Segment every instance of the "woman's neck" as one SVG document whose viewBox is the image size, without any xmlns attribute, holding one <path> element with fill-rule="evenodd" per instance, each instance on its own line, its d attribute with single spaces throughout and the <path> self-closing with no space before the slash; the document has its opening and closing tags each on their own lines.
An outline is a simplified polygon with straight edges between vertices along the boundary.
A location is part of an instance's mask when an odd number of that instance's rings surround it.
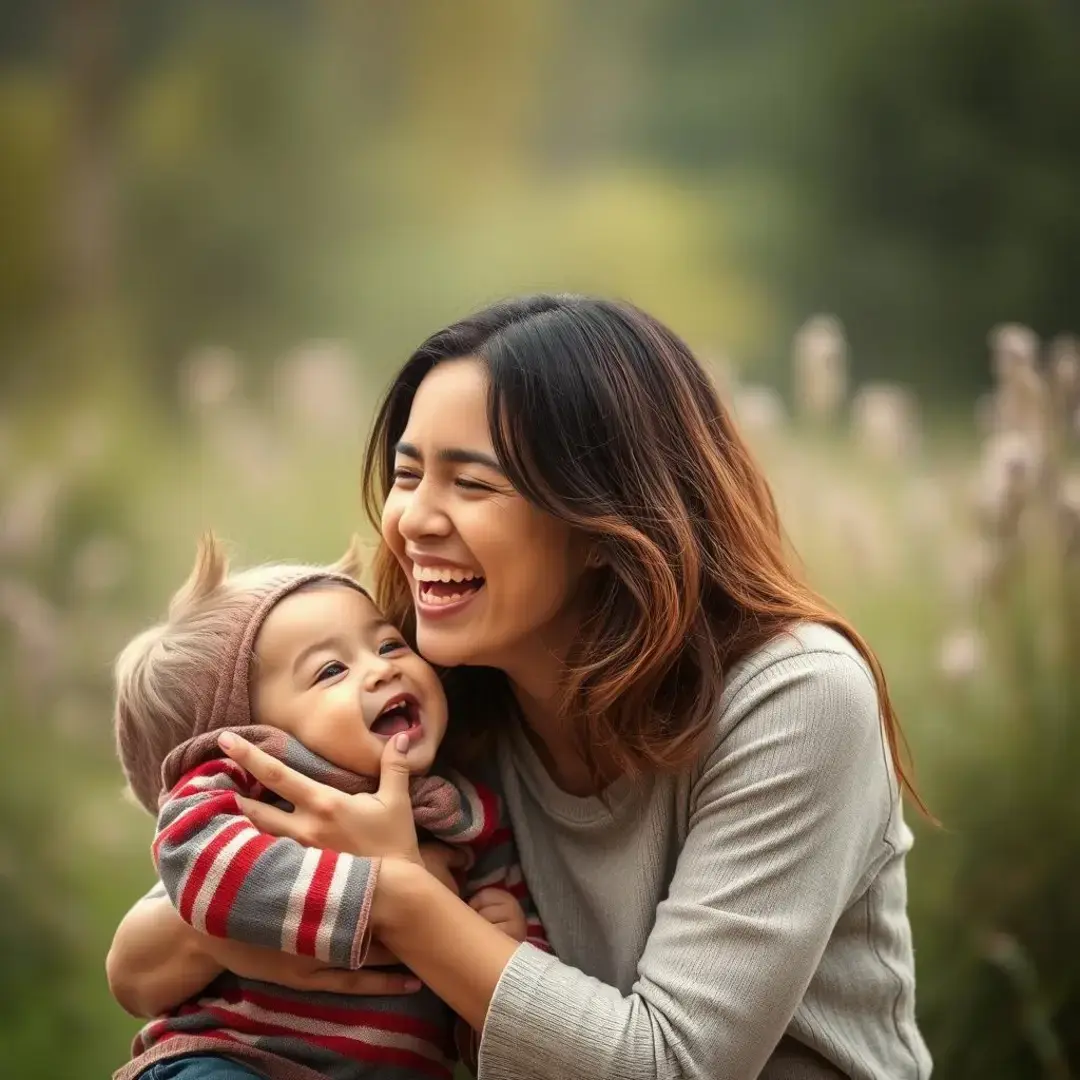
<svg viewBox="0 0 1080 1080">
<path fill-rule="evenodd" d="M 524 733 L 551 778 L 564 791 L 577 797 L 597 794 L 597 785 L 578 748 L 570 722 L 560 715 L 553 699 L 536 699 L 518 684 L 511 682 L 524 722 Z"/>
</svg>

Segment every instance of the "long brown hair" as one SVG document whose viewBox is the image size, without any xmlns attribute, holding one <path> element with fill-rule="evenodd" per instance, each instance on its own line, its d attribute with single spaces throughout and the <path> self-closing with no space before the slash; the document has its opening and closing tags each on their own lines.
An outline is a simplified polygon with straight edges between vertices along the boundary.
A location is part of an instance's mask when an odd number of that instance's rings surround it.
<svg viewBox="0 0 1080 1080">
<path fill-rule="evenodd" d="M 903 739 L 880 664 L 859 633 L 804 582 L 788 557 L 772 492 L 704 370 L 681 339 L 649 315 L 626 303 L 575 296 L 534 296 L 499 303 L 430 336 L 405 364 L 388 391 L 374 422 L 364 465 L 364 506 L 376 527 L 393 480 L 394 454 L 418 387 L 431 368 L 445 360 L 472 356 L 485 362 L 490 378 L 489 424 L 496 453 L 513 485 L 527 500 L 591 537 L 602 563 L 585 603 L 587 613 L 567 664 L 561 705 L 574 720 L 582 755 L 600 784 L 597 751 L 628 774 L 685 768 L 696 756 L 718 710 L 727 671 L 750 652 L 801 622 L 822 622 L 845 636 L 865 659 L 876 683 L 884 731 L 897 777 L 918 803 L 904 762 Z M 458 734 L 484 735 L 509 702 L 505 676 L 491 669 L 463 668 L 447 673 Z M 384 544 L 373 565 L 377 600 L 409 634 L 415 625 L 409 583 Z"/>
</svg>

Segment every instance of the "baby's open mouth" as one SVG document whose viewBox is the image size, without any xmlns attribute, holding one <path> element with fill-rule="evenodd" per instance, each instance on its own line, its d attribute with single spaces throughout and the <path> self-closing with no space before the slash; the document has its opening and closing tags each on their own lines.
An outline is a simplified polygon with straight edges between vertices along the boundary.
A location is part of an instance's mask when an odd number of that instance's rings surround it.
<svg viewBox="0 0 1080 1080">
<path fill-rule="evenodd" d="M 373 734 L 383 738 L 388 738 L 405 731 L 416 738 L 422 731 L 419 702 L 412 694 L 401 694 L 391 699 L 382 709 L 373 722 L 370 729 Z"/>
</svg>

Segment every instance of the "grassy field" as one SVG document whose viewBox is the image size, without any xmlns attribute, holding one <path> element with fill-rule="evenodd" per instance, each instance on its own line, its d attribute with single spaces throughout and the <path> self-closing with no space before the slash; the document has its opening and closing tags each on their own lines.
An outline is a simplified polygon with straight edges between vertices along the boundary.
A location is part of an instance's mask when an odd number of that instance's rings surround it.
<svg viewBox="0 0 1080 1080">
<path fill-rule="evenodd" d="M 817 320 L 796 341 L 792 400 L 716 372 L 773 483 L 795 549 L 813 580 L 880 651 L 914 753 L 921 790 L 944 826 L 920 824 L 909 876 L 919 971 L 919 1010 L 941 1076 L 960 1079 L 1068 1077 L 1080 1068 L 1080 736 L 1080 413 L 1080 357 L 1068 342 L 1044 350 L 1019 327 L 993 337 L 996 394 L 945 424 L 926 425 L 917 402 L 901 386 L 847 388 L 842 338 L 828 320 Z M 235 357 L 220 351 L 193 357 L 171 408 L 104 394 L 73 409 L 0 417 L 0 702 L 4 717 L 0 763 L 0 1076 L 104 1076 L 123 1060 L 135 1025 L 108 998 L 101 964 L 116 920 L 151 879 L 149 819 L 123 799 L 111 741 L 109 665 L 127 636 L 157 614 L 186 571 L 197 533 L 210 525 L 232 542 L 240 559 L 336 557 L 359 520 L 358 463 L 374 393 L 345 349 L 312 343 L 282 361 L 268 385 L 245 388 Z"/>
</svg>

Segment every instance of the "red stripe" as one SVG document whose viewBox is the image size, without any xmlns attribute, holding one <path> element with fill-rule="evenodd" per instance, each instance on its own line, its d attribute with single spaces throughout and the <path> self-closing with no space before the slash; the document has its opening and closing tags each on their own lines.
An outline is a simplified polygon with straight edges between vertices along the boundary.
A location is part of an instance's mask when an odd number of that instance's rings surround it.
<svg viewBox="0 0 1080 1080">
<path fill-rule="evenodd" d="M 195 902 L 210 870 L 219 852 L 236 836 L 247 830 L 255 831 L 246 819 L 241 818 L 230 823 L 217 834 L 198 855 L 193 864 L 178 905 L 179 913 L 184 920 L 190 923 Z"/>
<path fill-rule="evenodd" d="M 202 801 L 194 805 L 189 809 L 183 809 L 178 817 L 160 833 L 156 840 L 157 845 L 165 844 L 176 846 L 182 843 L 192 835 L 202 829 L 216 816 L 239 817 L 239 806 L 235 793 L 231 791 L 215 790 L 200 793 Z"/>
<path fill-rule="evenodd" d="M 228 918 L 238 894 L 255 863 L 267 849 L 275 843 L 275 837 L 255 833 L 250 840 L 231 858 L 211 899 L 206 912 L 206 933 L 213 936 L 227 937 Z"/>
<path fill-rule="evenodd" d="M 487 845 L 492 842 L 492 837 L 497 834 L 500 816 L 500 808 L 498 796 L 490 789 L 481 785 L 476 785 L 475 789 L 481 804 L 484 818 L 480 834 L 474 839 L 474 844 Z"/>
<path fill-rule="evenodd" d="M 369 1043 L 361 1039 L 343 1036 L 317 1035 L 307 1032 L 299 1032 L 284 1026 L 269 1024 L 223 1009 L 207 1006 L 204 1011 L 226 1023 L 235 1031 L 254 1036 L 277 1036 L 291 1038 L 332 1051 L 348 1059 L 376 1063 L 392 1064 L 434 1077 L 443 1078 L 450 1074 L 447 1067 L 417 1052 L 399 1048 L 392 1048 Z M 440 1045 L 436 1044 L 432 1048 L 441 1053 Z M 390 1030 L 384 1025 L 379 1025 L 381 1030 Z"/>
<path fill-rule="evenodd" d="M 334 852 L 322 850 L 310 883 L 307 889 L 296 942 L 296 953 L 302 956 L 316 956 L 316 938 L 324 913 L 338 855 Z"/>
<path fill-rule="evenodd" d="M 438 1043 L 445 1035 L 440 1027 L 422 1019 L 403 1013 L 378 1011 L 357 1007 L 324 1004 L 316 1001 L 290 998 L 282 998 L 260 991 L 246 989 L 242 999 L 265 1010 L 285 1015 L 320 1020 L 341 1025 L 365 1026 L 416 1037 L 432 1043 Z"/>
<path fill-rule="evenodd" d="M 208 788 L 197 785 L 195 781 L 224 775 L 231 779 L 243 793 L 250 787 L 251 779 L 240 766 L 228 759 L 219 759 L 204 764 L 190 771 L 175 785 L 170 793 L 170 799 L 177 799 L 196 794 L 203 794 L 209 791 L 224 790 L 220 788 Z"/>
</svg>

